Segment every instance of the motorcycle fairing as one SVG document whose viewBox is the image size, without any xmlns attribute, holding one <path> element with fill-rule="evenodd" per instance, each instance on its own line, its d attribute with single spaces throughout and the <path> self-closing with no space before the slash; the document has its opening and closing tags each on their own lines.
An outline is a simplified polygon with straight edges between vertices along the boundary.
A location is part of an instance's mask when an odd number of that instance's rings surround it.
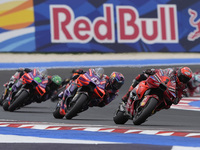
<svg viewBox="0 0 200 150">
<path fill-rule="evenodd" d="M 45 89 L 48 82 L 48 79 L 42 79 L 42 78 L 37 72 L 35 68 L 33 71 L 33 72 L 26 73 L 22 76 L 23 82 L 23 84 L 29 84 L 33 82 L 35 82 L 36 86 L 37 87 L 35 87 L 38 93 L 42 96 L 46 93 L 46 90 Z"/>
<path fill-rule="evenodd" d="M 159 72 L 154 75 L 148 77 L 147 80 L 142 81 L 136 86 L 134 90 L 136 91 L 136 98 L 133 102 L 131 106 L 132 108 L 130 112 L 133 116 L 135 107 L 138 106 L 138 100 L 140 101 L 139 104 L 140 107 L 144 107 L 150 99 L 152 97 L 159 101 L 157 106 L 164 102 L 165 106 L 167 106 L 168 105 L 165 99 L 170 100 L 168 101 L 173 101 L 176 97 L 176 87 L 175 83 L 171 81 L 169 77 L 165 76 L 164 75 L 162 72 Z M 160 99 L 158 95 L 154 94 L 149 94 L 150 91 L 154 89 L 155 88 L 159 88 L 163 93 L 164 96 L 165 94 L 165 97 L 166 98 L 161 100 Z M 148 90 L 149 92 L 147 92 Z"/>
<path fill-rule="evenodd" d="M 146 83 L 145 81 L 141 81 L 135 88 L 138 100 L 139 98 L 140 100 L 143 96 L 147 89 L 149 89 L 149 87 Z"/>
<path fill-rule="evenodd" d="M 77 79 L 77 83 L 78 87 L 90 85 L 88 84 L 93 83 L 96 87 L 94 88 L 94 92 L 101 98 L 103 98 L 105 94 L 104 88 L 105 90 L 105 85 L 106 81 L 102 81 L 98 76 L 94 76 L 96 75 L 91 72 L 93 71 L 88 71 L 90 72 L 86 72 L 85 74 L 80 75 Z"/>
</svg>

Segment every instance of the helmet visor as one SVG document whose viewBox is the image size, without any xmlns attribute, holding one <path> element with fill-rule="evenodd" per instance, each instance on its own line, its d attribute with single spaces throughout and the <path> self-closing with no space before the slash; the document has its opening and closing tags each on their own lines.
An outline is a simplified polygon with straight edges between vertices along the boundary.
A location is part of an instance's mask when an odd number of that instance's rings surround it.
<svg viewBox="0 0 200 150">
<path fill-rule="evenodd" d="M 191 78 L 187 77 L 186 76 L 181 74 L 178 78 L 179 78 L 180 82 L 185 83 L 187 83 L 190 79 Z"/>
<path fill-rule="evenodd" d="M 120 89 L 123 84 L 123 82 L 121 81 L 117 81 L 119 80 L 115 79 L 112 84 L 113 87 L 118 90 L 119 89 Z"/>
</svg>

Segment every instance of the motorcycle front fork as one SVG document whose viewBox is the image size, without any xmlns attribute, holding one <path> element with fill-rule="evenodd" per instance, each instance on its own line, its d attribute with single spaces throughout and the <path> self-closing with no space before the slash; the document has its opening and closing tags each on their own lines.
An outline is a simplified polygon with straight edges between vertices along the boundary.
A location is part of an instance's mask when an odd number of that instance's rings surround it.
<svg viewBox="0 0 200 150">
<path fill-rule="evenodd" d="M 60 100 L 58 104 L 59 109 L 60 108 L 59 112 L 61 115 L 65 115 L 66 113 L 66 105 L 64 100 Z"/>
</svg>

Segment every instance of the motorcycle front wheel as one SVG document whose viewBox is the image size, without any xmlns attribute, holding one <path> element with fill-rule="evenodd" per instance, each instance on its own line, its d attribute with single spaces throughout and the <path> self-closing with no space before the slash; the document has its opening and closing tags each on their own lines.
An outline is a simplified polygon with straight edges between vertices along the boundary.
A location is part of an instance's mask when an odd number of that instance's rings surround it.
<svg viewBox="0 0 200 150">
<path fill-rule="evenodd" d="M 25 91 L 22 91 L 16 99 L 12 102 L 8 108 L 8 110 L 12 112 L 22 105 L 23 104 L 25 99 L 29 96 L 29 93 L 28 92 L 24 90 Z"/>
<path fill-rule="evenodd" d="M 58 119 L 62 119 L 64 116 L 65 115 L 61 115 L 60 112 L 60 102 L 58 102 L 55 110 L 53 113 L 54 118 Z"/>
<path fill-rule="evenodd" d="M 113 121 L 117 124 L 125 124 L 129 119 L 129 118 L 126 114 L 125 116 L 125 112 L 123 112 L 119 110 L 118 110 L 113 118 Z"/>
<path fill-rule="evenodd" d="M 3 107 L 4 111 L 8 111 L 8 109 L 9 105 L 7 100 L 6 99 L 3 103 Z"/>
<path fill-rule="evenodd" d="M 152 114 L 152 112 L 155 108 L 158 102 L 155 98 L 151 97 L 153 98 L 150 98 L 148 102 L 146 103 L 145 107 L 144 107 L 140 110 L 137 111 L 134 115 L 133 120 L 133 124 L 136 125 L 140 125 L 144 122 L 145 122 L 148 117 Z"/>
<path fill-rule="evenodd" d="M 71 108 L 68 108 L 68 109 L 65 116 L 66 119 L 71 119 L 79 113 L 77 112 L 80 112 L 81 111 L 83 106 L 85 105 L 83 104 L 86 104 L 88 100 L 88 96 L 82 93 L 78 96 L 78 97 L 75 103 L 70 105 L 73 105 L 69 107 Z M 72 100 L 73 102 L 73 99 Z"/>
</svg>

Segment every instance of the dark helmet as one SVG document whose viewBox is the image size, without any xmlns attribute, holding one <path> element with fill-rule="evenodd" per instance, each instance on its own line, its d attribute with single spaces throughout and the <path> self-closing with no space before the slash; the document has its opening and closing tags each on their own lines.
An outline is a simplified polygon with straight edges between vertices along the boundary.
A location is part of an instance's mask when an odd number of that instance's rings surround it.
<svg viewBox="0 0 200 150">
<path fill-rule="evenodd" d="M 192 77 L 192 72 L 190 68 L 188 67 L 181 67 L 183 68 L 179 68 L 177 71 L 177 78 L 178 78 L 177 82 L 179 85 L 180 81 L 181 83 L 185 83 L 186 84 Z"/>
<path fill-rule="evenodd" d="M 110 76 L 110 81 L 111 87 L 115 89 L 116 90 L 120 89 L 121 87 L 124 83 L 124 77 L 121 73 L 117 72 L 112 72 Z"/>
<path fill-rule="evenodd" d="M 53 75 L 52 77 L 52 81 L 55 85 L 60 86 L 62 83 L 62 78 L 61 77 L 57 75 Z"/>
</svg>

